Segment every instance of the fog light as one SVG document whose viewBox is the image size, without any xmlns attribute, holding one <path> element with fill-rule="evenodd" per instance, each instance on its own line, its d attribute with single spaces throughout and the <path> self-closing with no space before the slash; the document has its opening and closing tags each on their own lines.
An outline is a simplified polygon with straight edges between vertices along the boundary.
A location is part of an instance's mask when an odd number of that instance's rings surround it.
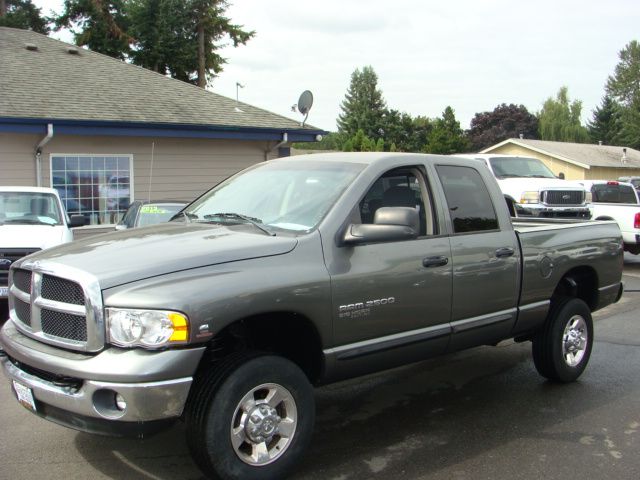
<svg viewBox="0 0 640 480">
<path fill-rule="evenodd" d="M 117 393 L 116 392 L 115 403 L 116 401 L 116 406 L 118 410 L 122 411 L 126 410 L 127 405 L 125 400 L 123 396 L 121 394 Z"/>
</svg>

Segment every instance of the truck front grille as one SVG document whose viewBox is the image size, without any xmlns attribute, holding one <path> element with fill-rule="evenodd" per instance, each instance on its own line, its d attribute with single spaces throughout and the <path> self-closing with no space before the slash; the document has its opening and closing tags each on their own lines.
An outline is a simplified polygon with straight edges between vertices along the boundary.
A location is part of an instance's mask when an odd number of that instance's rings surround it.
<svg viewBox="0 0 640 480">
<path fill-rule="evenodd" d="M 36 252 L 40 249 L 12 249 L 0 249 L 0 259 L 6 260 L 4 262 L 0 262 L 0 285 L 6 286 L 8 283 L 8 276 L 10 265 L 18 260 L 23 257 Z"/>
<path fill-rule="evenodd" d="M 93 352 L 101 350 L 104 346 L 104 329 L 101 292 L 96 278 L 81 271 L 45 262 L 26 260 L 12 270 L 9 295 L 10 317 L 22 333 L 43 342 L 74 350 Z"/>
<path fill-rule="evenodd" d="M 542 192 L 542 203 L 549 205 L 579 205 L 583 204 L 585 197 L 585 193 L 581 191 L 575 191 L 571 190 L 567 191 L 559 190 L 547 190 Z"/>
<path fill-rule="evenodd" d="M 13 278 L 13 283 L 17 288 L 23 292 L 30 294 L 31 290 L 31 271 L 19 269 L 14 271 Z"/>
<path fill-rule="evenodd" d="M 15 311 L 19 321 L 30 327 L 31 325 L 31 309 L 30 304 L 18 299 L 14 299 L 14 305 Z"/>
<path fill-rule="evenodd" d="M 41 293 L 42 297 L 46 299 L 69 304 L 80 305 L 85 305 L 84 293 L 80 285 L 72 281 L 44 274 L 42 278 L 42 288 Z"/>
<path fill-rule="evenodd" d="M 43 333 L 59 338 L 82 342 L 86 342 L 87 338 L 87 330 L 86 317 L 45 309 L 41 309 L 41 325 Z"/>
</svg>

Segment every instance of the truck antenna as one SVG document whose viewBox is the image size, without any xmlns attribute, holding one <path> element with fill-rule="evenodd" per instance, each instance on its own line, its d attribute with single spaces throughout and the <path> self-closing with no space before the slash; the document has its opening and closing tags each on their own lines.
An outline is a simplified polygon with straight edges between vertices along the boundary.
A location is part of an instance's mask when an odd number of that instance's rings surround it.
<svg viewBox="0 0 640 480">
<path fill-rule="evenodd" d="M 152 142 L 151 149 L 151 153 L 150 174 L 149 180 L 148 197 L 148 201 L 151 202 L 151 194 L 152 184 L 153 172 L 154 156 L 154 152 L 155 142 Z"/>
</svg>

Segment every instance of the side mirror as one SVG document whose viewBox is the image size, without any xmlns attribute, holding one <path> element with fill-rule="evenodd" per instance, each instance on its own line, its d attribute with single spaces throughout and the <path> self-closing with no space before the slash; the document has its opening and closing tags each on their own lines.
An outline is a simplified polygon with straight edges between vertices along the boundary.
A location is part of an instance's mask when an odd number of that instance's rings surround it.
<svg viewBox="0 0 640 480">
<path fill-rule="evenodd" d="M 80 214 L 75 214 L 70 216 L 69 225 L 72 228 L 85 226 L 87 224 L 87 220 L 85 216 Z"/>
<path fill-rule="evenodd" d="M 415 208 L 405 207 L 385 207 L 377 209 L 374 219 L 374 224 L 352 224 L 348 226 L 342 240 L 343 245 L 353 245 L 369 243 L 388 242 L 414 239 L 418 237 L 419 227 L 420 223 L 418 213 Z"/>
<path fill-rule="evenodd" d="M 560 172 L 558 176 L 559 179 L 564 180 L 565 178 L 565 174 L 562 172 Z"/>
</svg>

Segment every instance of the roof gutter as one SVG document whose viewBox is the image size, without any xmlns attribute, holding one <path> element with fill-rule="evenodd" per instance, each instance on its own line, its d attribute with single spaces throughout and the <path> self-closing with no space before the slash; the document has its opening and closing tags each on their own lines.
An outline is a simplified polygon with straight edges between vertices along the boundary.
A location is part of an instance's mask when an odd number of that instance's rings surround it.
<svg viewBox="0 0 640 480">
<path fill-rule="evenodd" d="M 35 150 L 36 178 L 37 186 L 40 187 L 42 186 L 41 175 L 41 158 L 42 148 L 50 142 L 54 135 L 53 123 L 47 123 L 47 133 L 45 137 L 41 139 L 41 140 L 36 147 Z"/>
</svg>

